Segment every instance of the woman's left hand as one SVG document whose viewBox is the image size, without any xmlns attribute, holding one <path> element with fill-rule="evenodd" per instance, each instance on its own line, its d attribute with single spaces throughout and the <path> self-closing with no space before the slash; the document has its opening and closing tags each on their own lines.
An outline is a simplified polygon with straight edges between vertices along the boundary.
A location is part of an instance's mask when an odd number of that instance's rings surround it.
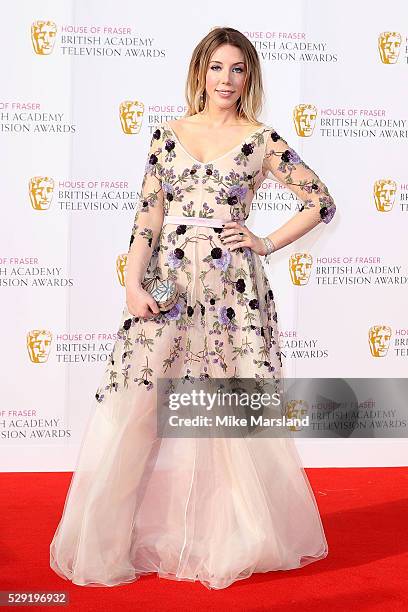
<svg viewBox="0 0 408 612">
<path fill-rule="evenodd" d="M 223 230 L 220 235 L 222 241 L 231 251 L 241 247 L 249 247 L 256 253 L 259 255 L 266 255 L 267 250 L 265 245 L 261 238 L 252 233 L 246 226 L 243 226 L 237 222 L 232 221 L 225 223 Z"/>
</svg>

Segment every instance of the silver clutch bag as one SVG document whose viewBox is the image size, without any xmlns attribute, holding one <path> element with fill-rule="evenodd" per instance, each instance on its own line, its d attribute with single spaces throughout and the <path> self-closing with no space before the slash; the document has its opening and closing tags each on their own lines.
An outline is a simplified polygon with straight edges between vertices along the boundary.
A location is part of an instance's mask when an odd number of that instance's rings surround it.
<svg viewBox="0 0 408 612">
<path fill-rule="evenodd" d="M 160 279 L 158 276 L 154 277 L 145 278 L 142 283 L 142 287 L 148 292 L 150 293 L 157 303 L 160 311 L 168 311 L 176 304 L 179 297 L 179 290 L 175 282 L 169 279 Z"/>
</svg>

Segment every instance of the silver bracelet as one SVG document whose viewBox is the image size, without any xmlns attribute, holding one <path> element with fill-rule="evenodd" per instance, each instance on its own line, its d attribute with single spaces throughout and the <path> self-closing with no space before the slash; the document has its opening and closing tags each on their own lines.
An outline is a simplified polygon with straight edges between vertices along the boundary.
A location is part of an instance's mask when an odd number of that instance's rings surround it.
<svg viewBox="0 0 408 612">
<path fill-rule="evenodd" d="M 261 238 L 267 250 L 267 253 L 264 255 L 266 256 L 270 254 L 276 250 L 276 248 L 274 244 L 268 237 L 263 237 L 265 238 Z"/>
</svg>

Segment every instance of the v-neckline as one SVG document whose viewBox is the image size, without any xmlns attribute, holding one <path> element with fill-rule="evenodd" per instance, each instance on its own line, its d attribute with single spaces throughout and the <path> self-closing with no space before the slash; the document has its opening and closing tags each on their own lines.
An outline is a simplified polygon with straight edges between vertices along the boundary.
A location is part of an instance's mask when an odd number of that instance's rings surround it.
<svg viewBox="0 0 408 612">
<path fill-rule="evenodd" d="M 181 142 L 179 138 L 166 120 L 165 124 L 169 130 L 173 135 L 176 141 L 180 147 L 184 152 L 187 155 L 194 161 L 200 165 L 206 165 L 211 164 L 225 157 L 234 151 L 245 143 L 245 141 L 251 137 L 263 128 L 266 124 L 261 124 L 257 129 L 245 136 L 245 138 L 235 146 L 221 155 L 211 160 L 204 162 L 197 159 L 190 153 L 186 149 Z"/>
</svg>

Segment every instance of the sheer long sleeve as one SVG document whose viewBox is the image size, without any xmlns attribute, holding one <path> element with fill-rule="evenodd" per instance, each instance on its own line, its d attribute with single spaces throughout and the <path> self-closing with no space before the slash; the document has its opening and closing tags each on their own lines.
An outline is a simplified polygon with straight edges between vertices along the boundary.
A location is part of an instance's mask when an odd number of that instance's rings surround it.
<svg viewBox="0 0 408 612">
<path fill-rule="evenodd" d="M 322 222 L 329 223 L 335 214 L 336 206 L 327 186 L 322 182 L 317 174 L 313 171 L 275 130 L 271 128 L 267 136 L 262 172 L 265 177 L 274 178 L 293 192 L 302 202 L 300 210 L 280 228 L 269 235 L 277 250 L 283 247 L 299 238 Z"/>
<path fill-rule="evenodd" d="M 142 281 L 162 227 L 164 215 L 164 193 L 162 187 L 163 168 L 162 163 L 162 129 L 158 128 L 152 135 L 140 192 L 138 196 L 135 216 L 130 238 L 129 249 L 127 257 L 127 263 L 126 286 L 130 284 L 139 285 Z"/>
</svg>

